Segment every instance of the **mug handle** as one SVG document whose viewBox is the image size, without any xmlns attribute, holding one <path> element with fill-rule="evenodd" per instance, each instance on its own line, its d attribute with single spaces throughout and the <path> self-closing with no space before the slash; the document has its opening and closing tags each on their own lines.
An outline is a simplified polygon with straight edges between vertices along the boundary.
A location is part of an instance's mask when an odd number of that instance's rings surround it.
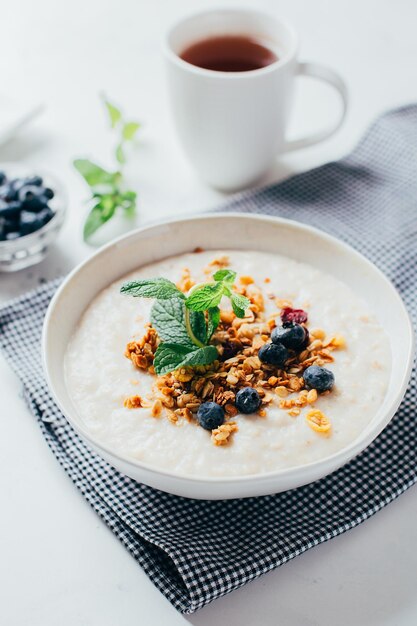
<svg viewBox="0 0 417 626">
<path fill-rule="evenodd" d="M 297 75 L 311 77 L 327 83 L 338 91 L 342 102 L 342 110 L 338 120 L 325 129 L 315 132 L 308 136 L 294 140 L 286 141 L 283 152 L 287 152 L 314 145 L 332 136 L 339 128 L 342 124 L 346 115 L 348 103 L 348 91 L 345 83 L 339 74 L 328 67 L 317 63 L 298 63 Z"/>
</svg>

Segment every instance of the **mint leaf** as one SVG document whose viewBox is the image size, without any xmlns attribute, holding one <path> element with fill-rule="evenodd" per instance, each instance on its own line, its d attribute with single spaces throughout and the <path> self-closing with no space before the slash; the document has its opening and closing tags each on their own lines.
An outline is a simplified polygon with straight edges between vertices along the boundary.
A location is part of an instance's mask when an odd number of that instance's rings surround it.
<svg viewBox="0 0 417 626">
<path fill-rule="evenodd" d="M 183 293 L 178 289 L 174 283 L 167 279 L 162 277 L 157 277 L 157 278 L 138 280 L 140 281 L 130 281 L 123 284 L 121 288 L 121 292 L 135 297 L 155 298 L 158 299 L 163 300 L 176 297 L 184 299 L 185 297 Z"/>
<path fill-rule="evenodd" d="M 135 202 L 137 197 L 137 193 L 133 191 L 129 190 L 130 191 L 125 191 L 125 192 L 121 194 L 121 198 L 126 201 L 129 202 Z"/>
<path fill-rule="evenodd" d="M 112 217 L 117 207 L 117 199 L 112 195 L 104 195 L 100 197 L 98 205 L 97 205 L 100 209 L 103 217 L 105 221 L 106 221 Z"/>
<path fill-rule="evenodd" d="M 116 147 L 115 153 L 116 159 L 122 166 L 126 161 L 123 148 L 123 143 L 121 143 Z"/>
<path fill-rule="evenodd" d="M 221 300 L 223 293 L 223 284 L 219 282 L 212 284 L 207 284 L 193 292 L 186 300 L 186 304 L 187 308 L 197 311 L 203 311 L 218 306 Z"/>
<path fill-rule="evenodd" d="M 73 163 L 75 167 L 90 187 L 101 184 L 115 184 L 120 176 L 119 172 L 112 173 L 105 170 L 101 167 L 87 159 L 76 159 Z"/>
<path fill-rule="evenodd" d="M 136 193 L 132 191 L 125 191 L 123 177 L 120 166 L 116 172 L 108 171 L 87 159 L 78 159 L 73 162 L 74 166 L 91 188 L 93 206 L 84 226 L 84 238 L 87 242 L 89 237 L 118 211 L 124 211 L 126 216 L 131 217 L 136 213 Z M 124 150 L 124 142 L 133 139 L 140 125 L 136 122 L 124 122 L 121 111 L 113 104 L 103 97 L 104 104 L 110 120 L 111 127 L 117 131 L 118 141 L 115 152 L 116 161 L 122 166 L 126 160 Z"/>
<path fill-rule="evenodd" d="M 137 195 L 136 192 L 130 191 L 126 191 L 119 195 L 118 198 L 119 206 L 125 211 L 125 215 L 129 217 L 133 217 L 136 212 L 136 199 Z"/>
<path fill-rule="evenodd" d="M 183 363 L 190 351 L 188 347 L 172 343 L 164 343 L 159 344 L 155 354 L 153 363 L 155 371 L 158 375 L 162 375 L 174 371 L 180 367 Z"/>
<path fill-rule="evenodd" d="M 187 365 L 193 367 L 200 365 L 206 365 L 211 363 L 217 359 L 219 355 L 218 351 L 216 347 L 212 345 L 209 345 L 202 348 L 199 348 L 189 353 L 186 358 L 181 365 Z"/>
<path fill-rule="evenodd" d="M 156 300 L 152 307 L 150 320 L 153 326 L 162 340 L 170 343 L 174 343 L 187 346 L 191 349 L 195 348 L 190 339 L 185 326 L 184 315 L 184 307 L 183 300 L 176 298 L 172 298 L 167 300 Z"/>
<path fill-rule="evenodd" d="M 158 375 L 162 375 L 176 370 L 184 366 L 194 367 L 198 365 L 204 365 L 212 363 L 218 356 L 218 350 L 213 346 L 207 346 L 190 351 L 187 347 L 173 343 L 164 343 L 159 345 L 155 355 L 153 364 Z"/>
<path fill-rule="evenodd" d="M 113 204 L 104 205 L 100 200 L 91 210 L 86 219 L 83 230 L 83 237 L 86 242 L 104 223 L 106 223 L 113 216 L 116 209 L 116 206 Z"/>
<path fill-rule="evenodd" d="M 127 202 L 123 203 L 123 208 L 127 217 L 132 218 L 136 213 L 136 203 L 134 202 L 130 202 L 126 203 Z"/>
<path fill-rule="evenodd" d="M 204 312 L 199 312 L 191 310 L 190 313 L 190 320 L 192 331 L 197 340 L 204 344 L 207 343 L 207 329 L 205 316 Z"/>
<path fill-rule="evenodd" d="M 238 318 L 244 318 L 246 309 L 249 307 L 250 303 L 249 299 L 242 295 L 234 292 L 233 291 L 230 295 L 231 302 L 233 311 Z"/>
<path fill-rule="evenodd" d="M 104 196 L 111 196 L 117 194 L 117 186 L 112 182 L 110 183 L 101 183 L 91 186 L 91 190 L 93 197 L 100 199 Z"/>
<path fill-rule="evenodd" d="M 218 282 L 225 282 L 231 284 L 233 284 L 235 280 L 236 276 L 236 272 L 226 269 L 220 269 L 213 275 L 213 279 Z"/>
<path fill-rule="evenodd" d="M 115 128 L 122 117 L 120 110 L 115 106 L 108 101 L 104 99 L 104 103 L 106 107 L 109 117 L 112 129 L 113 128 Z"/>
<path fill-rule="evenodd" d="M 124 140 L 129 141 L 133 139 L 136 133 L 140 127 L 140 124 L 136 122 L 126 122 L 123 127 L 122 132 L 122 136 Z"/>
<path fill-rule="evenodd" d="M 207 342 L 209 340 L 217 328 L 219 324 L 220 320 L 220 309 L 217 307 L 213 307 L 208 310 L 208 314 L 207 337 Z"/>
</svg>

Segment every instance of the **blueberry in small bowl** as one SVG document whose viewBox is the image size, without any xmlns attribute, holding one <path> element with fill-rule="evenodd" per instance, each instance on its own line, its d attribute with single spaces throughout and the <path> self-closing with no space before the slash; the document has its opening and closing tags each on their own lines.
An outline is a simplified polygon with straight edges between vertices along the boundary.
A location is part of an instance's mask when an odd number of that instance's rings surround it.
<svg viewBox="0 0 417 626">
<path fill-rule="evenodd" d="M 65 214 L 65 196 L 61 186 L 53 176 L 37 171 L 33 173 L 13 164 L 0 166 L 0 272 L 12 272 L 31 266 L 43 260 L 47 253 L 50 245 L 55 239 L 63 223 Z"/>
</svg>

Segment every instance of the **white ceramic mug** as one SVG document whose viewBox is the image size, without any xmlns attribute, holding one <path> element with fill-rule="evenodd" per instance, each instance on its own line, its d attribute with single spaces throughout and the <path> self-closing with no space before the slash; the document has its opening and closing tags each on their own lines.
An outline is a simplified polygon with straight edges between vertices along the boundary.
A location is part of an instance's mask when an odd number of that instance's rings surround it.
<svg viewBox="0 0 417 626">
<path fill-rule="evenodd" d="M 268 169 L 278 154 L 315 144 L 331 136 L 340 126 L 345 116 L 347 105 L 347 89 L 341 77 L 331 69 L 315 63 L 301 63 L 297 60 L 298 50 L 298 39 L 293 29 L 282 21 L 257 11 L 233 9 L 207 11 L 185 18 L 172 27 L 167 36 L 165 50 L 168 63 L 168 80 L 174 118 L 179 136 L 188 157 L 204 179 L 215 187 L 226 190 L 235 190 L 256 182 Z M 203 39 L 221 35 L 246 35 L 258 39 L 277 54 L 278 60 L 263 68 L 241 72 L 225 72 L 202 69 L 181 59 L 180 55 L 189 45 Z M 291 141 L 286 141 L 285 134 L 292 105 L 295 77 L 299 75 L 313 77 L 330 84 L 339 92 L 343 105 L 339 119 L 328 127 L 305 137 Z"/>
</svg>

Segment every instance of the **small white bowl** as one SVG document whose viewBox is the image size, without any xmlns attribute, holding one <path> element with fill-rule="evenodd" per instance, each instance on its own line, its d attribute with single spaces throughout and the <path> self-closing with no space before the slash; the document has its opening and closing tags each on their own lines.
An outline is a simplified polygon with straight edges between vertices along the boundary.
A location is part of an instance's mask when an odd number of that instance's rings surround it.
<svg viewBox="0 0 417 626">
<path fill-rule="evenodd" d="M 390 282 L 373 264 L 347 245 L 316 229 L 288 220 L 262 216 L 227 213 L 206 215 L 169 221 L 139 229 L 105 246 L 70 274 L 52 299 L 45 319 L 43 337 L 43 354 L 46 376 L 53 396 L 69 422 L 83 439 L 106 460 L 123 473 L 150 486 L 185 497 L 211 499 L 222 499 L 257 496 L 285 491 L 317 480 L 334 471 L 365 449 L 387 425 L 395 413 L 403 397 L 410 377 L 414 352 L 414 335 L 408 314 L 398 293 Z M 74 406 L 65 384 L 63 363 L 67 344 L 83 312 L 99 292 L 111 283 L 144 264 L 154 262 L 166 257 L 191 251 L 198 246 L 206 249 L 258 249 L 278 253 L 309 264 L 336 277 L 352 288 L 374 311 L 389 338 L 392 356 L 391 372 L 388 389 L 382 405 L 365 429 L 355 441 L 330 457 L 305 465 L 259 475 L 218 478 L 198 478 L 164 471 L 142 462 L 123 457 L 103 444 L 87 431 Z"/>
<path fill-rule="evenodd" d="M 66 210 L 66 195 L 62 185 L 53 175 L 38 168 L 31 168 L 13 163 L 0 164 L 0 171 L 4 171 L 9 178 L 28 177 L 38 175 L 43 178 L 45 186 L 51 188 L 54 192 L 54 196 L 48 203 L 54 214 L 50 221 L 37 231 L 10 241 L 0 241 L 0 272 L 14 272 L 37 264 L 43 260 L 49 251 L 51 245 L 55 240 L 64 222 Z"/>
</svg>

